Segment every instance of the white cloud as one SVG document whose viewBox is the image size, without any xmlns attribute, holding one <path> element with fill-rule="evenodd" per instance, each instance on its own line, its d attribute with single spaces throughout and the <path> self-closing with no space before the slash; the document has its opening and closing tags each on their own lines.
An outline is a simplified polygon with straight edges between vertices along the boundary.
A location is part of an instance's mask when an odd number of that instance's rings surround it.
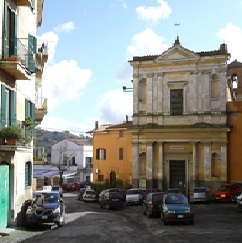
<svg viewBox="0 0 242 243">
<path fill-rule="evenodd" d="M 72 60 L 68 61 L 64 60 L 59 63 L 48 66 L 45 67 L 43 75 L 43 79 L 42 83 L 43 93 L 47 96 L 48 100 L 48 109 L 52 109 L 59 105 L 59 104 L 69 100 L 72 100 L 76 98 L 81 95 L 86 85 L 90 80 L 92 75 L 91 70 L 87 69 L 82 69 L 78 67 L 77 62 Z"/>
<path fill-rule="evenodd" d="M 100 113 L 100 119 L 101 119 L 103 123 L 110 123 L 115 124 L 120 123 L 126 119 L 126 115 L 128 115 L 130 121 L 131 119 L 132 121 L 131 117 L 133 110 L 133 105 L 132 107 L 133 102 L 133 98 L 132 93 L 124 93 L 121 88 L 116 90 L 113 90 L 108 92 L 102 96 L 99 97 L 97 101 L 98 106 L 101 112 Z"/>
<path fill-rule="evenodd" d="M 74 24 L 74 23 L 70 21 L 68 22 L 67 22 L 63 24 L 57 25 L 59 26 L 54 27 L 54 31 L 59 33 L 62 32 L 70 32 L 71 30 L 75 29 Z"/>
<path fill-rule="evenodd" d="M 162 37 L 153 32 L 153 30 L 149 28 L 146 29 L 146 30 L 133 36 L 132 41 L 133 44 L 128 46 L 127 51 L 129 56 L 133 57 L 134 56 L 151 55 L 156 54 L 160 54 L 167 49 L 168 49 L 168 45 L 162 42 L 164 42 L 164 41 Z"/>
<path fill-rule="evenodd" d="M 123 81 L 132 80 L 132 68 L 130 64 L 129 65 L 128 61 L 125 61 L 116 73 L 115 75 L 115 79 Z"/>
<path fill-rule="evenodd" d="M 172 11 L 167 2 L 163 0 L 157 0 L 157 2 L 159 5 L 155 7 L 150 7 L 140 6 L 136 8 L 136 12 L 139 18 L 145 20 L 150 21 L 154 23 L 158 22 L 160 19 L 164 19 L 168 18 Z"/>
<path fill-rule="evenodd" d="M 223 42 L 227 44 L 228 50 L 228 51 L 231 55 L 231 61 L 235 60 L 236 58 L 238 61 L 242 61 L 242 50 L 241 46 L 242 40 L 242 29 L 237 26 L 233 25 L 232 23 L 228 23 L 226 26 L 217 32 L 217 38 L 218 38 Z"/>
</svg>

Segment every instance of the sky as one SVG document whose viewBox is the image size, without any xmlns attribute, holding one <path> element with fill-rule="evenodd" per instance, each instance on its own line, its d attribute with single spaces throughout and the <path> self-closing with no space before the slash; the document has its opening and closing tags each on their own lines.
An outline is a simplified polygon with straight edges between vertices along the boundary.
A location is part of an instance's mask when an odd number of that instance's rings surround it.
<svg viewBox="0 0 242 243">
<path fill-rule="evenodd" d="M 88 131 L 94 129 L 96 120 L 100 124 L 118 124 L 124 122 L 127 114 L 129 120 L 132 120 L 133 101 L 131 92 L 123 92 L 122 86 L 132 87 L 132 69 L 128 61 L 134 56 L 157 55 L 161 54 L 173 45 L 178 35 L 181 45 L 185 48 L 195 52 L 218 50 L 221 43 L 226 43 L 231 57 L 228 64 L 236 59 L 242 62 L 242 0 L 205 0 L 201 1 L 187 0 L 79 0 L 44 0 L 42 25 L 38 30 L 38 39 L 48 43 L 49 53 L 48 61 L 45 65 L 42 80 L 42 96 L 48 99 L 48 113 L 44 118 L 40 126 L 43 129 L 53 131 L 68 131 L 86 136 Z"/>
</svg>

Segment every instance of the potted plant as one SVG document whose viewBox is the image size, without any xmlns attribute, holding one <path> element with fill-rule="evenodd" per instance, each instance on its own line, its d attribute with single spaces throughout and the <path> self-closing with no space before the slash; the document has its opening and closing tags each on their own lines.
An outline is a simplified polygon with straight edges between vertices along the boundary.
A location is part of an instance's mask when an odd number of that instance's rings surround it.
<svg viewBox="0 0 242 243">
<path fill-rule="evenodd" d="M 0 137 L 6 140 L 7 142 L 7 144 L 15 145 L 18 139 L 20 139 L 22 136 L 22 131 L 21 127 L 13 125 L 6 127 L 1 130 L 0 133 Z"/>
</svg>

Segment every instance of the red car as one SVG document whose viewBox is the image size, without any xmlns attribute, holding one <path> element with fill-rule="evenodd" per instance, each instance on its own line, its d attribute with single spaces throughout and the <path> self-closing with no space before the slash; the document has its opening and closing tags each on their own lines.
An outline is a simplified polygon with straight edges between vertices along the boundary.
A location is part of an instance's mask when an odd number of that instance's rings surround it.
<svg viewBox="0 0 242 243">
<path fill-rule="evenodd" d="M 80 183 L 76 182 L 69 184 L 67 188 L 68 191 L 75 191 L 80 189 Z"/>
<path fill-rule="evenodd" d="M 215 192 L 215 201 L 218 202 L 229 202 L 231 201 L 231 197 L 238 194 L 238 193 L 241 189 L 241 185 L 237 183 L 231 183 L 229 184 L 225 184 L 219 189 Z"/>
</svg>

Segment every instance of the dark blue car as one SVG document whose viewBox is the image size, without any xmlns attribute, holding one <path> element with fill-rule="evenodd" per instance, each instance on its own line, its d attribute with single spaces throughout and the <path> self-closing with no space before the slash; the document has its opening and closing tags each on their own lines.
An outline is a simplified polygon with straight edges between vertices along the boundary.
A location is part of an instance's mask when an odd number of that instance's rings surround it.
<svg viewBox="0 0 242 243">
<path fill-rule="evenodd" d="M 186 197 L 181 193 L 168 193 L 163 195 L 163 198 L 161 206 L 161 217 L 163 221 L 164 225 L 166 225 L 170 222 L 189 222 L 190 224 L 194 224 L 194 214 L 189 205 L 187 197 Z"/>
</svg>

